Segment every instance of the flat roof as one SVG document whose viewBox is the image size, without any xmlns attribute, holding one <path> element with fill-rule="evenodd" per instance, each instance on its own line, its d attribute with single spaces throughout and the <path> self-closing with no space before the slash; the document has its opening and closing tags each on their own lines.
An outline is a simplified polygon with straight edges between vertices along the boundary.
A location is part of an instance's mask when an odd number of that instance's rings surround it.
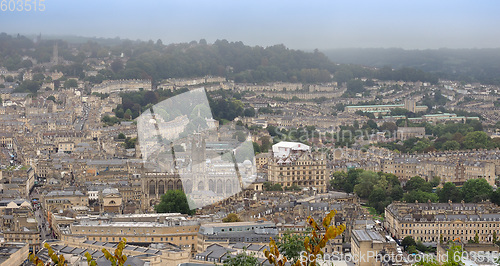
<svg viewBox="0 0 500 266">
<path fill-rule="evenodd" d="M 384 242 L 385 240 L 378 232 L 371 230 L 353 230 L 353 234 L 357 236 L 357 238 L 361 241 L 380 241 Z"/>
</svg>

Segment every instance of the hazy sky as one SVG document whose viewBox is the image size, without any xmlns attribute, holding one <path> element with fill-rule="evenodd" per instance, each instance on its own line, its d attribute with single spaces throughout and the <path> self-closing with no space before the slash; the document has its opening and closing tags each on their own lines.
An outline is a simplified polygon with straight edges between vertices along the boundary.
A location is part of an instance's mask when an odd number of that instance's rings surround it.
<svg viewBox="0 0 500 266">
<path fill-rule="evenodd" d="M 230 41 L 242 41 L 246 44 L 265 46 L 282 43 L 288 47 L 298 49 L 364 47 L 399 47 L 407 49 L 448 48 L 500 48 L 500 1 L 496 0 L 348 0 L 341 1 L 333 0 L 318 1 L 310 0 L 266 0 L 134 0 L 44 0 L 45 12 L 23 11 L 0 11 L 0 32 L 28 34 L 44 34 L 73 35 L 91 37 L 116 37 L 133 39 L 154 40 L 161 39 L 164 44 L 204 39 L 211 43 L 218 39 L 226 39 Z"/>
</svg>

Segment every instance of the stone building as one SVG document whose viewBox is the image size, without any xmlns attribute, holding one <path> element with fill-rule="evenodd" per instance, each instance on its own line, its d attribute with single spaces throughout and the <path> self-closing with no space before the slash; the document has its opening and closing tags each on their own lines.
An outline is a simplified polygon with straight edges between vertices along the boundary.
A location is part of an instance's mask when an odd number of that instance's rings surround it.
<svg viewBox="0 0 500 266">
<path fill-rule="evenodd" d="M 278 230 L 275 223 L 271 222 L 258 221 L 256 222 L 245 222 L 223 223 L 217 223 L 203 224 L 200 228 L 197 237 L 197 248 L 198 252 L 203 252 L 210 245 L 218 241 L 229 243 L 269 243 L 269 238 L 278 235 Z"/>
<path fill-rule="evenodd" d="M 500 231 L 500 208 L 491 202 L 471 203 L 406 203 L 396 202 L 389 205 L 385 211 L 385 221 L 384 226 L 394 238 L 402 239 L 407 236 L 411 236 L 417 241 L 436 243 L 442 241 L 446 242 L 458 238 L 463 243 L 473 240 L 477 233 L 480 243 L 492 242 L 493 233 Z"/>
<path fill-rule="evenodd" d="M 425 127 L 398 127 L 396 135 L 396 138 L 402 140 L 402 141 L 407 140 L 407 139 L 416 137 L 420 138 L 425 136 Z"/>
<path fill-rule="evenodd" d="M 170 243 L 184 248 L 188 248 L 194 252 L 197 244 L 197 234 L 200 227 L 198 220 L 188 220 L 185 216 L 178 213 L 167 213 L 163 214 L 133 214 L 109 216 L 77 216 L 74 222 L 68 225 L 60 224 L 58 229 L 61 233 L 61 240 L 67 240 L 76 236 L 84 237 L 89 240 L 102 241 L 117 243 L 123 238 L 127 238 L 127 243 L 133 244 Z"/>
<path fill-rule="evenodd" d="M 321 193 L 326 193 L 329 176 L 329 172 L 326 166 L 326 159 L 324 155 L 312 153 L 309 146 L 301 143 L 291 142 L 281 142 L 272 146 L 273 154 L 269 160 L 268 167 L 268 181 L 282 185 L 284 187 L 288 187 L 295 185 L 302 187 L 314 189 Z"/>
<path fill-rule="evenodd" d="M 395 241 L 391 239 L 388 239 L 380 234 L 379 232 L 372 229 L 362 229 L 360 230 L 353 230 L 351 241 L 351 249 L 352 255 L 356 264 L 361 266 L 384 265 L 380 262 L 387 261 L 384 256 L 396 258 L 397 253 L 398 255 L 397 245 Z"/>
<path fill-rule="evenodd" d="M 104 81 L 100 84 L 97 85 L 92 88 L 92 92 L 103 93 L 110 93 L 134 91 L 139 91 L 141 88 L 145 90 L 152 90 L 152 81 L 147 79 L 129 79 L 127 80 L 108 80 Z"/>
<path fill-rule="evenodd" d="M 81 206 L 88 207 L 89 202 L 88 201 L 88 197 L 80 191 L 67 191 L 57 190 L 55 191 L 51 191 L 46 194 L 42 196 L 41 201 L 45 210 L 52 212 L 60 210 L 68 209 L 74 206 Z"/>
</svg>

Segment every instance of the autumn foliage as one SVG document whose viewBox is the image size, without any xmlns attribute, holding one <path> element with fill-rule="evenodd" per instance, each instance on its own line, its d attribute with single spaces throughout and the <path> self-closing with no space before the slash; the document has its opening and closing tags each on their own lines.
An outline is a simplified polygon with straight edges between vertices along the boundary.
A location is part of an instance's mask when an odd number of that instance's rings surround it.
<svg viewBox="0 0 500 266">
<path fill-rule="evenodd" d="M 336 226 L 332 223 L 337 212 L 333 209 L 322 221 L 321 225 L 318 225 L 314 219 L 310 216 L 307 219 L 308 223 L 312 228 L 311 234 L 305 237 L 304 242 L 305 252 L 302 257 L 293 264 L 295 266 L 316 266 L 316 258 L 322 258 L 324 254 L 322 250 L 325 247 L 329 240 L 333 239 L 343 233 L 345 229 L 345 225 Z M 276 266 L 283 266 L 289 259 L 281 254 L 274 240 L 271 237 L 270 242 L 270 250 L 264 250 L 265 255 L 270 263 Z"/>
</svg>

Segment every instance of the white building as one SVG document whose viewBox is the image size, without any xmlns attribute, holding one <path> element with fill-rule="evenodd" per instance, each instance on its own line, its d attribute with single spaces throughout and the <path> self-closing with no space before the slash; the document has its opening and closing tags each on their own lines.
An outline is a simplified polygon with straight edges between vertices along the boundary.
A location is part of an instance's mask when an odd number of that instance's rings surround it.
<svg viewBox="0 0 500 266">
<path fill-rule="evenodd" d="M 297 153 L 301 153 L 305 151 L 310 151 L 310 146 L 301 143 L 295 142 L 288 142 L 282 141 L 272 146 L 273 156 L 276 158 L 285 158 Z"/>
</svg>

